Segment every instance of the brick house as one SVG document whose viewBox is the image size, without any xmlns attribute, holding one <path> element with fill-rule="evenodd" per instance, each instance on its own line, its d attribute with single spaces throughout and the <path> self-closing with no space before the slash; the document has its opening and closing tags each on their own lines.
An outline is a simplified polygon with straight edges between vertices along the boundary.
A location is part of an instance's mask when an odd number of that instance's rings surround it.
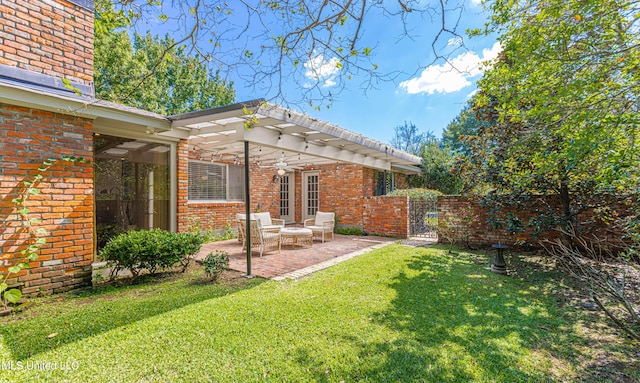
<svg viewBox="0 0 640 383">
<path fill-rule="evenodd" d="M 402 186 L 408 173 L 417 172 L 420 159 L 363 136 L 259 100 L 176 116 L 164 116 L 96 99 L 93 90 L 93 0 L 5 0 L 0 5 L 0 226 L 1 270 L 16 262 L 16 254 L 24 248 L 27 237 L 11 200 L 20 194 L 23 181 L 33 175 L 44 159 L 69 155 L 88 158 L 91 164 L 55 165 L 40 183 L 40 194 L 30 198 L 29 207 L 33 215 L 41 220 L 48 233 L 38 261 L 32 262 L 30 271 L 19 274 L 8 282 L 21 286 L 24 294 L 61 292 L 90 283 L 96 249 L 105 239 L 122 230 L 154 227 L 181 231 L 197 224 L 202 228 L 222 229 L 229 224 L 235 227 L 235 214 L 245 210 L 245 163 L 249 164 L 250 209 L 267 211 L 292 223 L 311 217 L 318 211 L 335 211 L 339 226 L 360 228 L 369 232 L 404 237 L 408 236 L 407 197 L 378 197 L 390 187 Z"/>
</svg>

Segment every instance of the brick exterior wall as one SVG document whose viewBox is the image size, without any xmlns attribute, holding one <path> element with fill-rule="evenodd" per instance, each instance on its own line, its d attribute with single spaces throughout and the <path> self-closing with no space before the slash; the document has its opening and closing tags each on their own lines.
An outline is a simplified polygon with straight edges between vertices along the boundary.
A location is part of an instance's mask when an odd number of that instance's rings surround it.
<svg viewBox="0 0 640 383">
<path fill-rule="evenodd" d="M 65 291 L 91 283 L 91 264 L 93 260 L 94 245 L 93 234 L 94 229 L 93 168 L 91 164 L 72 164 L 63 163 L 53 167 L 46 173 L 38 188 L 41 193 L 30 197 L 28 203 L 32 217 L 41 219 L 39 226 L 47 229 L 46 244 L 41 248 L 39 259 L 30 263 L 32 269 L 23 271 L 8 282 L 13 285 L 21 286 L 24 294 L 31 295 L 39 293 L 46 294 Z M 27 236 L 18 217 L 15 207 L 11 200 L 19 196 L 24 181 L 34 174 L 43 161 L 50 157 L 59 158 L 64 155 L 82 157 L 92 160 L 92 120 L 39 110 L 0 104 L 0 206 L 0 269 L 4 270 L 17 261 L 19 252 L 27 246 Z"/>
<path fill-rule="evenodd" d="M 393 205 L 376 204 L 375 200 L 370 201 L 366 199 L 373 196 L 375 187 L 374 170 L 357 165 L 337 163 L 324 165 L 309 166 L 300 171 L 295 171 L 293 175 L 295 182 L 294 201 L 295 221 L 301 223 L 303 219 L 302 214 L 302 180 L 303 172 L 317 171 L 319 175 L 319 211 L 336 212 L 337 227 L 354 227 L 364 230 L 367 218 L 371 228 L 369 232 L 406 238 L 408 226 L 407 207 L 393 199 Z M 187 141 L 183 140 L 178 145 L 178 231 L 187 231 L 190 223 L 199 222 L 202 229 L 222 230 L 226 224 L 230 224 L 232 228 L 236 228 L 235 214 L 245 212 L 244 202 L 188 202 L 188 160 L 199 160 L 197 153 L 188 150 Z M 269 211 L 274 218 L 279 218 L 280 194 L 280 183 L 272 183 L 274 172 L 252 164 L 250 170 L 251 194 L 251 211 Z M 369 206 L 369 216 L 365 219 L 365 209 Z M 399 217 L 399 222 L 389 217 Z"/>
<path fill-rule="evenodd" d="M 177 170 L 177 232 L 185 232 L 188 228 L 189 207 L 188 202 L 188 153 L 189 153 L 187 140 L 180 140 L 177 145 Z"/>
<path fill-rule="evenodd" d="M 461 211 L 469 206 L 474 210 L 475 218 L 468 229 L 470 245 L 487 246 L 500 242 L 509 245 L 514 245 L 516 241 L 524 241 L 538 248 L 538 239 L 554 239 L 559 237 L 560 233 L 556 230 L 546 230 L 539 234 L 536 239 L 533 228 L 526 226 L 530 219 L 547 211 L 547 205 L 556 210 L 557 215 L 560 211 L 560 202 L 558 198 L 550 197 L 532 196 L 527 207 L 523 208 L 506 208 L 501 211 L 504 217 L 509 212 L 518 217 L 525 227 L 525 232 L 510 235 L 503 229 L 493 229 L 487 220 L 491 217 L 488 209 L 478 205 L 477 198 L 454 195 L 455 196 L 439 196 L 437 200 L 438 206 L 438 220 L 439 230 L 443 229 L 447 216 L 459 215 Z M 588 210 L 577 215 L 576 220 L 578 225 L 592 234 L 606 240 L 612 245 L 620 245 L 621 234 L 598 219 L 596 213 L 592 210 Z M 613 209 L 623 213 L 627 207 L 614 204 Z M 438 241 L 442 242 L 446 239 L 440 236 Z"/>
<path fill-rule="evenodd" d="M 0 64 L 14 67 L 58 78 L 63 78 L 86 85 L 91 85 L 93 81 L 93 62 L 94 16 L 92 11 L 64 0 L 3 0 L 0 4 Z"/>
<path fill-rule="evenodd" d="M 178 231 L 185 231 L 189 229 L 189 224 L 198 221 L 202 230 L 207 230 L 211 229 L 220 231 L 229 223 L 232 228 L 236 228 L 236 213 L 245 214 L 245 202 L 188 202 L 188 160 L 199 160 L 198 154 L 188 150 L 187 140 L 181 140 L 178 145 L 178 165 L 177 169 L 178 177 Z M 273 183 L 272 178 L 274 173 L 258 167 L 255 163 L 250 166 L 251 200 L 251 211 L 269 211 L 274 218 L 279 218 L 280 189 L 278 183 Z"/>
<path fill-rule="evenodd" d="M 363 218 L 365 231 L 370 234 L 378 234 L 387 235 L 398 238 L 407 238 L 410 236 L 409 215 L 409 196 L 374 196 L 374 197 L 364 197 L 364 211 Z"/>
<path fill-rule="evenodd" d="M 361 166 L 350 164 L 331 164 L 316 167 L 320 172 L 319 211 L 326 211 L 335 212 L 336 216 L 336 225 L 339 227 L 354 227 L 363 228 L 363 216 L 364 208 L 363 199 L 366 188 L 365 185 L 365 177 L 366 169 Z"/>
</svg>

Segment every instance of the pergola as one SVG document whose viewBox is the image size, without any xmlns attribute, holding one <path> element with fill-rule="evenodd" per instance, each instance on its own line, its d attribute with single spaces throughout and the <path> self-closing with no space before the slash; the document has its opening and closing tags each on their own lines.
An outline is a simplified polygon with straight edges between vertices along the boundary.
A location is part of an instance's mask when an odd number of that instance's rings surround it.
<svg viewBox="0 0 640 383">
<path fill-rule="evenodd" d="M 173 134 L 189 139 L 189 149 L 199 151 L 204 158 L 223 160 L 245 159 L 244 142 L 250 143 L 249 158 L 266 166 L 277 161 L 284 152 L 289 169 L 300 169 L 309 164 L 325 164 L 339 162 L 356 164 L 384 171 L 398 170 L 407 173 L 421 172 L 415 165 L 421 162 L 420 158 L 364 136 L 333 125 L 261 100 L 255 100 L 228 106 L 171 116 Z"/>
<path fill-rule="evenodd" d="M 316 165 L 340 162 L 355 164 L 383 171 L 399 171 L 405 173 L 418 173 L 422 170 L 415 166 L 421 163 L 421 158 L 399 150 L 380 142 L 333 125 L 261 100 L 254 100 L 228 106 L 171 116 L 171 135 L 188 139 L 189 149 L 199 152 L 200 158 L 205 160 L 232 161 L 246 164 L 255 163 L 259 166 L 273 169 L 286 163 L 286 170 L 296 170 L 312 164 Z M 247 217 L 251 214 L 249 166 L 245 166 L 245 209 Z M 251 276 L 251 263 L 250 232 L 247 231 L 247 276 Z"/>
</svg>

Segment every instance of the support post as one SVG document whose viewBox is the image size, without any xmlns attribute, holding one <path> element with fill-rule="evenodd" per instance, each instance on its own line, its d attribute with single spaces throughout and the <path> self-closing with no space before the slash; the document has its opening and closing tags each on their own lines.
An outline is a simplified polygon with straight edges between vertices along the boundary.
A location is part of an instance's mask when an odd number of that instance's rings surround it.
<svg viewBox="0 0 640 383">
<path fill-rule="evenodd" d="M 249 278 L 253 277 L 251 271 L 251 233 L 250 214 L 251 210 L 250 203 L 250 168 L 249 142 L 244 140 L 244 158 L 245 172 L 244 176 L 245 180 L 245 197 L 246 231 L 245 235 L 246 245 L 246 254 L 247 272 L 245 277 Z"/>
</svg>

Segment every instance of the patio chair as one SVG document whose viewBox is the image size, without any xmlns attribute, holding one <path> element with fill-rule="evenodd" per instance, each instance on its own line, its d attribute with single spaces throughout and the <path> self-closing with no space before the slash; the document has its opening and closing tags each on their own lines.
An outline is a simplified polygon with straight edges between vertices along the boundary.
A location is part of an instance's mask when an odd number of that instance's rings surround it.
<svg viewBox="0 0 640 383">
<path fill-rule="evenodd" d="M 240 222 L 238 222 L 242 219 L 246 219 L 246 214 L 236 214 L 236 226 L 238 233 L 238 241 L 239 243 L 243 243 L 244 239 L 244 234 L 245 230 L 240 230 Z M 255 218 L 254 213 L 250 214 L 250 219 L 255 219 Z"/>
<path fill-rule="evenodd" d="M 262 212 L 260 213 L 250 213 L 250 219 L 257 219 L 261 221 L 261 226 L 268 229 L 275 228 L 285 228 L 285 221 L 282 219 L 271 218 L 270 212 Z M 246 219 L 246 214 L 236 214 L 236 220 L 238 231 L 238 242 L 241 243 L 243 242 L 243 238 L 244 232 L 238 229 L 240 228 L 238 221 L 241 219 Z"/>
<path fill-rule="evenodd" d="M 281 242 L 280 227 L 263 228 L 259 219 L 250 219 L 249 224 L 251 239 L 251 246 L 252 250 L 258 248 L 260 253 L 260 257 L 262 257 L 264 252 L 268 250 L 277 248 L 280 253 L 281 249 Z M 239 219 L 239 232 L 243 232 L 243 243 L 242 250 L 246 249 L 246 235 L 247 223 L 246 219 Z"/>
<path fill-rule="evenodd" d="M 275 227 L 284 228 L 286 222 L 282 219 L 271 218 L 270 212 L 261 212 L 252 214 L 255 218 L 261 221 L 262 228 L 273 228 Z"/>
<path fill-rule="evenodd" d="M 331 239 L 334 240 L 335 213 L 329 212 L 316 212 L 315 218 L 308 219 L 304 221 L 304 228 L 311 229 L 314 235 L 321 235 L 323 244 L 325 239 L 325 233 L 331 233 Z"/>
</svg>

